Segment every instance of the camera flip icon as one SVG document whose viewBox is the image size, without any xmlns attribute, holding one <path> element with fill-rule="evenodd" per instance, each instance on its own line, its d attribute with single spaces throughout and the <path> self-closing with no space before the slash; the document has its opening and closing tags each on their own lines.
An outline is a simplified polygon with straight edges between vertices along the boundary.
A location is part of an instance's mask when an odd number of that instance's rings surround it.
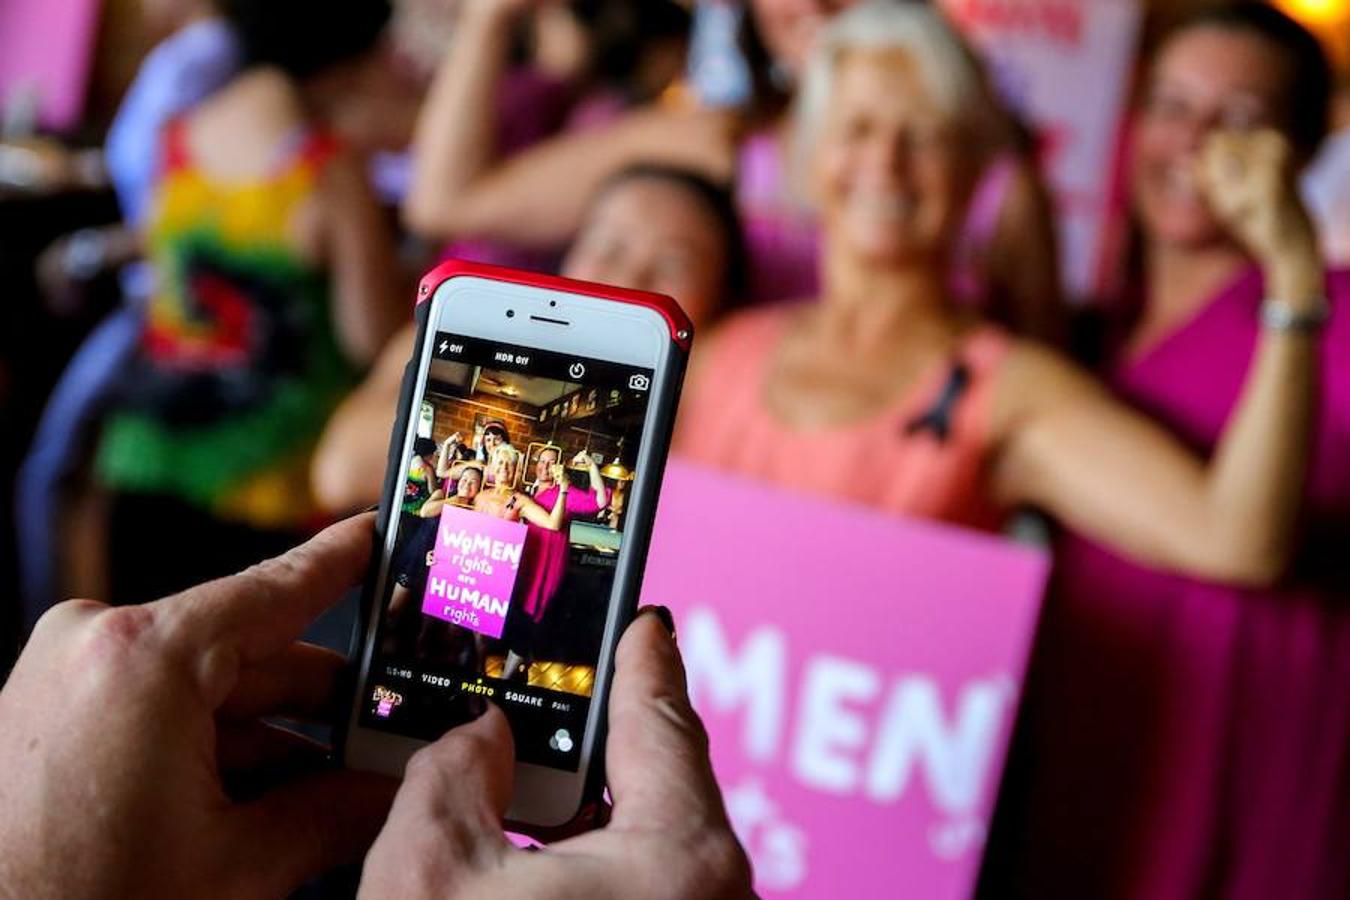
<svg viewBox="0 0 1350 900">
<path fill-rule="evenodd" d="M 631 376 L 629 382 L 629 386 L 631 390 L 640 391 L 645 391 L 649 389 L 650 385 L 650 380 L 646 375 L 638 373 Z"/>
<path fill-rule="evenodd" d="M 559 728 L 551 737 L 548 743 L 550 748 L 556 751 L 564 753 L 570 752 L 574 746 L 574 742 L 568 730 Z"/>
</svg>

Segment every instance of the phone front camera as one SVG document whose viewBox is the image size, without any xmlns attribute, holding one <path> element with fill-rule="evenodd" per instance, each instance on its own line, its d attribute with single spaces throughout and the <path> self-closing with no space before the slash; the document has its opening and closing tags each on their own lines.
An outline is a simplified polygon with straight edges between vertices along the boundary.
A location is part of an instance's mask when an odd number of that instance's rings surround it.
<svg viewBox="0 0 1350 900">
<path fill-rule="evenodd" d="M 514 310 L 507 309 L 506 313 L 506 317 L 510 318 L 514 317 L 515 313 Z"/>
</svg>

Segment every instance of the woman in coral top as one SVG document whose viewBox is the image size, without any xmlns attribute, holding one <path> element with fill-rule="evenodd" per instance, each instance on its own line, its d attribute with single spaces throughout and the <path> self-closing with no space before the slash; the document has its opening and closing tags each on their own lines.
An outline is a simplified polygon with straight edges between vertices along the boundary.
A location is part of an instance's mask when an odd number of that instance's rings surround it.
<svg viewBox="0 0 1350 900">
<path fill-rule="evenodd" d="M 802 485 L 803 461 L 829 458 L 833 465 L 814 467 L 805 488 L 898 512 L 979 527 L 998 527 L 1004 511 L 1023 505 L 1038 508 L 1132 558 L 1162 568 L 1236 583 L 1264 583 L 1277 576 L 1288 556 L 1304 478 L 1320 321 L 1326 311 L 1324 278 L 1311 227 L 1292 186 L 1288 142 L 1274 131 L 1212 134 L 1197 159 L 1194 172 L 1216 214 L 1266 271 L 1269 296 L 1263 331 L 1234 415 L 1208 463 L 1143 416 L 1114 399 L 1096 380 L 1059 355 L 960 313 L 948 290 L 953 238 L 972 190 L 985 130 L 995 121 L 971 55 L 939 13 L 926 5 L 866 3 L 837 17 L 820 42 L 799 99 L 800 150 L 824 229 L 821 296 L 815 303 L 753 311 L 733 320 L 696 353 L 676 446 L 686 457 L 789 485 Z"/>
</svg>

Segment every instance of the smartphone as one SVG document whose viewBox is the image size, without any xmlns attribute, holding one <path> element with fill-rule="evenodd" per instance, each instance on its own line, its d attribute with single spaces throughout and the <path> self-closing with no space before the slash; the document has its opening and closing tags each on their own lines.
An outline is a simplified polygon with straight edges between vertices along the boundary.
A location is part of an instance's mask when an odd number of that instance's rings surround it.
<svg viewBox="0 0 1350 900">
<path fill-rule="evenodd" d="M 419 286 L 417 341 L 405 373 L 378 519 L 377 548 L 364 588 L 355 696 L 341 741 L 345 766 L 400 776 L 411 753 L 495 703 L 505 711 L 516 742 L 516 785 L 507 827 L 534 836 L 567 828 L 596 808 L 603 789 L 605 710 L 617 640 L 634 615 L 681 383 L 693 335 L 692 324 L 674 301 L 663 296 L 453 260 L 428 273 Z"/>
</svg>

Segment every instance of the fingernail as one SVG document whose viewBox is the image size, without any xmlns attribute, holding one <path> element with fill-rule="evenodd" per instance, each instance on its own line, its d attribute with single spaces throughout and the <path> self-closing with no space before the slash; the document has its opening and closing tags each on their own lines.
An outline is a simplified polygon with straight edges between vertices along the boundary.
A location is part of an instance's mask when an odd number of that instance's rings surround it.
<svg viewBox="0 0 1350 900">
<path fill-rule="evenodd" d="M 361 512 L 363 513 L 378 512 L 380 504 L 376 503 L 368 507 Z"/>
<path fill-rule="evenodd" d="M 676 640 L 676 629 L 673 615 L 670 609 L 663 605 L 648 605 L 639 610 L 639 615 L 650 614 L 655 616 L 659 619 L 670 635 L 672 640 Z"/>
</svg>

